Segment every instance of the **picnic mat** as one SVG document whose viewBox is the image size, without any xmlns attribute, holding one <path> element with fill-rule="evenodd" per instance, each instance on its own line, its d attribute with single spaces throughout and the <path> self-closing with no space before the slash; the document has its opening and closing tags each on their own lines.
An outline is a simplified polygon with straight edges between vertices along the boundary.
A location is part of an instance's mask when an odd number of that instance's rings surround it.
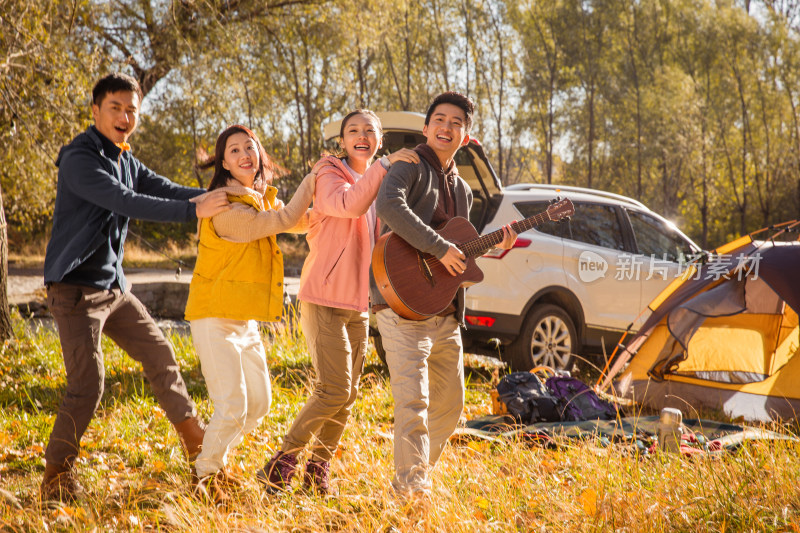
<svg viewBox="0 0 800 533">
<path fill-rule="evenodd" d="M 476 438 L 499 442 L 511 438 L 521 438 L 543 445 L 554 445 L 556 436 L 573 440 L 593 440 L 601 445 L 617 443 L 635 444 L 637 448 L 650 452 L 656 450 L 659 416 L 640 416 L 624 417 L 611 420 L 599 420 L 568 422 L 551 422 L 526 425 L 516 424 L 508 415 L 490 415 L 467 421 L 465 427 L 456 428 L 453 439 Z M 681 452 L 687 454 L 711 452 L 735 449 L 747 440 L 790 440 L 798 442 L 797 438 L 765 429 L 702 419 L 684 419 Z"/>
</svg>

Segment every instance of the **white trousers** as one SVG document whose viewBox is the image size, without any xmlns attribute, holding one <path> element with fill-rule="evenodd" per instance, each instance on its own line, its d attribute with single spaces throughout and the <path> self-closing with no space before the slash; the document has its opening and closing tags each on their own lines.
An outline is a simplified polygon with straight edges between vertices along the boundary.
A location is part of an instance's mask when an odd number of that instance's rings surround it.
<svg viewBox="0 0 800 533">
<path fill-rule="evenodd" d="M 201 477 L 217 472 L 226 464 L 228 451 L 240 443 L 244 436 L 255 429 L 264 415 L 268 412 L 271 402 L 271 384 L 264 350 L 257 322 L 253 320 L 246 321 L 217 318 L 203 318 L 190 322 L 193 339 L 214 411 L 206 429 L 202 450 L 196 461 L 196 473 Z"/>
<path fill-rule="evenodd" d="M 463 346 L 458 324 L 453 315 L 432 318 L 422 321 L 413 321 L 399 317 L 391 308 L 377 312 L 378 326 L 385 351 L 395 405 L 394 414 L 394 453 L 395 475 L 392 483 L 395 490 L 402 494 L 429 490 L 431 486 L 429 471 L 437 462 L 450 436 L 457 426 L 464 404 Z"/>
</svg>

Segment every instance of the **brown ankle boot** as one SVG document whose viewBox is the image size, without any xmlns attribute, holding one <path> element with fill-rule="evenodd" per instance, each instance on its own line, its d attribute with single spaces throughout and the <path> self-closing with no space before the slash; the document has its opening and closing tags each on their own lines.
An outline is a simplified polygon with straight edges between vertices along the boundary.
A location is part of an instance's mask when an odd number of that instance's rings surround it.
<svg viewBox="0 0 800 533">
<path fill-rule="evenodd" d="M 47 462 L 40 488 L 41 501 L 60 501 L 66 503 L 71 503 L 77 501 L 82 491 L 75 479 L 70 465 L 58 465 Z"/>
<path fill-rule="evenodd" d="M 205 425 L 198 419 L 194 417 L 190 417 L 174 426 L 179 436 L 186 455 L 189 462 L 193 462 L 197 457 L 201 451 L 205 430 Z"/>
<path fill-rule="evenodd" d="M 304 489 L 311 491 L 315 491 L 322 495 L 329 494 L 330 486 L 329 462 L 325 461 L 320 461 L 308 460 L 304 477 Z"/>
<path fill-rule="evenodd" d="M 237 476 L 228 471 L 224 466 L 223 468 L 218 471 L 216 475 L 217 480 L 226 490 L 231 491 L 240 491 L 243 487 L 243 481 Z"/>
<path fill-rule="evenodd" d="M 203 501 L 211 503 L 219 507 L 225 507 L 229 505 L 231 500 L 224 482 L 221 477 L 219 472 L 198 479 L 194 484 L 193 491 L 194 495 Z"/>
</svg>

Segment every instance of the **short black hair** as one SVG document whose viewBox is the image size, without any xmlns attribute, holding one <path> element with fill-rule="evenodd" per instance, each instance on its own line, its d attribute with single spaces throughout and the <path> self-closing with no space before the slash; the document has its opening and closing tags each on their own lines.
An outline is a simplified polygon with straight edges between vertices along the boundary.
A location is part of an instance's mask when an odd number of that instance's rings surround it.
<svg viewBox="0 0 800 533">
<path fill-rule="evenodd" d="M 99 80 L 95 85 L 92 92 L 92 100 L 94 104 L 99 106 L 104 98 L 107 94 L 122 91 L 126 91 L 135 92 L 139 97 L 140 103 L 143 97 L 143 93 L 137 80 L 131 76 L 120 72 L 116 72 L 107 75 Z"/>
<path fill-rule="evenodd" d="M 451 104 L 460 108 L 464 111 L 466 119 L 465 124 L 467 133 L 471 130 L 472 124 L 472 120 L 474 109 L 474 103 L 469 97 L 461 93 L 454 91 L 447 91 L 436 96 L 428 108 L 425 119 L 425 125 L 429 124 L 432 115 L 436 107 L 442 104 Z"/>
</svg>

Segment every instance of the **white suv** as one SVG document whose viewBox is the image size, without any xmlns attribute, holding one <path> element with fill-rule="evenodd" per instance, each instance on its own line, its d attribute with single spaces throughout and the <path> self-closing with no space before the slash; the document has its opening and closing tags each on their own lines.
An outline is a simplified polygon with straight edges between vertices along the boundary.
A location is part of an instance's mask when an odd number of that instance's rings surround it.
<svg viewBox="0 0 800 533">
<path fill-rule="evenodd" d="M 505 224 L 546 210 L 549 202 L 558 197 L 569 198 L 575 206 L 575 214 L 568 220 L 546 223 L 520 234 L 514 248 L 486 254 L 476 261 L 485 274 L 484 281 L 467 289 L 467 330 L 464 338 L 481 351 L 502 346 L 503 355 L 513 368 L 523 370 L 542 364 L 564 370 L 572 367 L 574 353 L 599 352 L 603 345 L 610 351 L 626 329 L 636 330 L 647 317 L 639 314 L 679 273 L 689 258 L 701 249 L 671 223 L 630 198 L 601 191 L 575 187 L 528 184 L 517 184 L 505 188 L 497 211 L 481 233 L 493 231 Z"/>
<path fill-rule="evenodd" d="M 675 276 L 689 255 L 701 250 L 672 224 L 630 198 L 601 191 L 574 187 L 527 184 L 518 184 L 503 188 L 478 141 L 472 138 L 455 156 L 460 175 L 471 187 L 474 198 L 469 220 L 481 234 L 499 229 L 502 225 L 545 211 L 549 203 L 559 197 L 572 199 L 577 212 L 568 220 L 546 224 L 520 234 L 514 248 L 490 253 L 476 260 L 485 275 L 484 281 L 467 289 L 467 327 L 463 336 L 466 350 L 502 356 L 515 369 L 524 370 L 543 364 L 559 369 L 571 369 L 574 354 L 599 351 L 601 345 L 612 347 L 626 328 L 633 323 L 641 311 Z M 425 115 L 409 112 L 378 113 L 384 128 L 384 150 L 392 151 L 426 142 L 421 132 Z M 324 138 L 329 141 L 339 134 L 339 121 L 325 125 Z M 377 352 L 383 356 L 377 331 L 373 329 Z"/>
</svg>

